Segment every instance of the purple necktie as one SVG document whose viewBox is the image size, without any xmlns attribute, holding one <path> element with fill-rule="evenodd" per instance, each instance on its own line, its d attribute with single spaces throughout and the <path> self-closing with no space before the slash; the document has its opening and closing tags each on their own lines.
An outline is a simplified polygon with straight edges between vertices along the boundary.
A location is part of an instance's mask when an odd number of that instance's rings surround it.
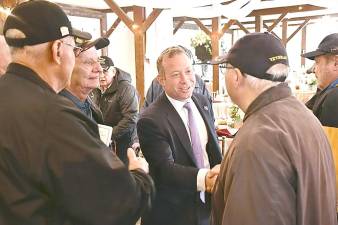
<svg viewBox="0 0 338 225">
<path fill-rule="evenodd" d="M 185 103 L 184 108 L 186 108 L 188 112 L 188 125 L 190 133 L 191 141 L 192 148 L 197 165 L 198 168 L 204 168 L 203 157 L 203 153 L 200 136 L 199 136 L 197 124 L 192 111 L 191 104 L 192 103 L 189 102 Z"/>
</svg>

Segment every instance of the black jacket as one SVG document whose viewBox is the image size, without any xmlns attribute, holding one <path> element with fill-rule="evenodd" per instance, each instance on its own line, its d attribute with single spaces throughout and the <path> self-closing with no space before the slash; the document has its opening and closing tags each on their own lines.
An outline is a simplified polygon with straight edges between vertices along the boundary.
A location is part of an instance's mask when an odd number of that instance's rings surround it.
<svg viewBox="0 0 338 225">
<path fill-rule="evenodd" d="M 323 126 L 332 127 L 338 127 L 338 88 L 337 86 L 333 87 L 328 86 L 323 90 L 321 91 L 317 91 L 317 92 L 306 104 L 307 107 L 312 110 L 314 114 L 320 121 Z"/>
<path fill-rule="evenodd" d="M 142 224 L 147 225 L 205 225 L 209 224 L 210 205 L 208 200 L 204 205 L 200 200 L 200 192 L 197 191 L 197 177 L 198 169 L 195 162 L 193 152 L 188 134 L 185 126 L 181 118 L 164 93 L 161 94 L 155 102 L 148 107 L 141 115 L 137 125 L 141 148 L 144 155 L 149 164 L 151 173 L 155 181 L 157 192 L 153 207 L 150 213 L 143 218 Z M 198 94 L 193 94 L 192 98 L 202 117 L 205 123 L 208 135 L 208 141 L 206 148 L 210 165 L 211 168 L 222 161 L 222 157 L 219 147 L 213 122 L 211 118 L 211 108 L 209 103 L 205 96 Z"/>
<path fill-rule="evenodd" d="M 132 145 L 135 140 L 137 135 L 136 130 L 136 125 L 138 117 L 138 97 L 137 92 L 135 88 L 131 83 L 131 76 L 123 70 L 116 68 L 116 74 L 114 78 L 110 87 L 103 93 L 98 89 L 93 90 L 91 97 L 95 104 L 99 106 L 103 115 L 104 124 L 113 127 L 112 140 L 116 142 L 117 153 L 120 158 L 125 162 L 126 158 L 126 149 Z"/>
<path fill-rule="evenodd" d="M 59 95 L 32 70 L 22 65 L 11 63 L 6 74 L 0 78 L 0 221 L 0 225 L 76 225 L 80 224 L 93 225 L 119 225 L 123 224 L 130 225 L 135 224 L 142 211 L 147 208 L 152 190 L 152 182 L 149 176 L 139 171 L 130 172 L 116 156 L 100 140 L 96 123 L 74 107 L 73 103 Z"/>
</svg>

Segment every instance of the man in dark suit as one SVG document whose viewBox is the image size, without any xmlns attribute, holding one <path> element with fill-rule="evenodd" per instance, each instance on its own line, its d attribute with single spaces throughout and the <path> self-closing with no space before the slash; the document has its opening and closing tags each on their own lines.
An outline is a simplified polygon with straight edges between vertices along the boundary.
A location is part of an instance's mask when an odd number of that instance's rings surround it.
<svg viewBox="0 0 338 225">
<path fill-rule="evenodd" d="M 158 79 L 165 92 L 150 106 L 141 114 L 137 127 L 141 147 L 142 151 L 150 166 L 151 174 L 155 180 L 155 184 L 157 188 L 157 195 L 152 209 L 147 216 L 143 217 L 142 224 L 151 225 L 208 225 L 210 212 L 210 194 L 219 171 L 219 164 L 222 159 L 212 119 L 210 102 L 202 95 L 194 93 L 195 79 L 191 61 L 185 52 L 181 47 L 175 46 L 163 51 L 157 61 Z"/>
</svg>

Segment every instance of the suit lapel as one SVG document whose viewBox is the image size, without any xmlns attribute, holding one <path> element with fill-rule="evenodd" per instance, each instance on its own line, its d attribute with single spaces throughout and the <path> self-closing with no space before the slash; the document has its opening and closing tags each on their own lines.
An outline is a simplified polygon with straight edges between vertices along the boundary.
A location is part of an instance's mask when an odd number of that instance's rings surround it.
<svg viewBox="0 0 338 225">
<path fill-rule="evenodd" d="M 176 134 L 179 140 L 190 157 L 195 164 L 196 165 L 197 165 L 193 152 L 188 134 L 185 126 L 181 118 L 176 110 L 170 102 L 164 93 L 163 92 L 162 98 L 162 102 L 163 102 L 167 113 L 167 117 L 169 124 L 172 128 L 172 129 Z"/>
<path fill-rule="evenodd" d="M 212 128 L 210 124 L 208 119 L 206 118 L 210 115 L 208 115 L 209 109 L 207 105 L 203 105 L 203 107 L 199 102 L 198 100 L 194 95 L 191 97 L 200 113 L 202 117 L 204 122 L 207 129 L 208 135 L 209 137 L 211 130 L 212 132 Z"/>
</svg>

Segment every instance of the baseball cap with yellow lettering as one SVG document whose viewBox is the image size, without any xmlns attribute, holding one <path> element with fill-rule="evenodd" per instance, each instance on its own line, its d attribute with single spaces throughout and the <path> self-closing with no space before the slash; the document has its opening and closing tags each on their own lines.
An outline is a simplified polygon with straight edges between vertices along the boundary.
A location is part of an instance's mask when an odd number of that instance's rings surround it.
<svg viewBox="0 0 338 225">
<path fill-rule="evenodd" d="M 242 72 L 261 79 L 284 82 L 287 77 L 275 77 L 267 73 L 269 68 L 277 64 L 283 64 L 289 66 L 288 59 L 286 50 L 280 39 L 271 33 L 266 32 L 264 33 L 254 33 L 248 34 L 236 41 L 236 42 L 226 55 L 217 58 L 210 63 L 213 64 L 224 64 L 228 63 L 237 68 Z"/>
</svg>

